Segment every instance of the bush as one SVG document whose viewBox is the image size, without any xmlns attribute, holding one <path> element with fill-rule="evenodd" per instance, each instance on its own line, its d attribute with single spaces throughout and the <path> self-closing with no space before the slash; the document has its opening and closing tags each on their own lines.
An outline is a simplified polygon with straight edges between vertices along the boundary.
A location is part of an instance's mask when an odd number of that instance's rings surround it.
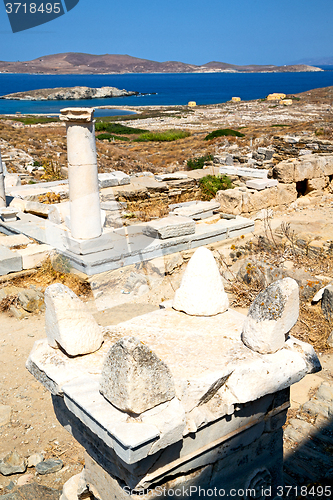
<svg viewBox="0 0 333 500">
<path fill-rule="evenodd" d="M 105 131 L 111 134 L 129 135 L 134 134 L 139 134 L 147 132 L 147 130 L 143 129 L 135 128 L 127 126 L 124 126 L 118 123 L 102 122 L 97 122 L 95 125 L 95 130 L 98 131 Z"/>
<path fill-rule="evenodd" d="M 59 122 L 60 120 L 57 116 L 51 117 L 45 116 L 36 116 L 26 115 L 28 116 L 23 116 L 17 117 L 17 116 L 10 118 L 14 121 L 17 121 L 28 125 L 29 124 L 42 124 L 46 123 Z"/>
<path fill-rule="evenodd" d="M 215 138 L 223 136 L 227 136 L 244 137 L 245 135 L 238 131 L 230 129 L 219 129 L 217 130 L 216 130 L 207 135 L 204 139 L 206 140 L 210 140 Z"/>
<path fill-rule="evenodd" d="M 202 169 L 205 163 L 209 161 L 213 161 L 214 157 L 214 156 L 210 154 L 206 154 L 206 155 L 197 158 L 191 159 L 190 158 L 187 162 L 187 167 L 192 170 L 197 169 Z"/>
<path fill-rule="evenodd" d="M 288 95 L 287 94 L 286 99 L 291 99 L 296 101 L 300 101 L 301 100 L 300 98 L 293 95 Z"/>
<path fill-rule="evenodd" d="M 140 142 L 156 141 L 159 142 L 169 142 L 188 137 L 191 135 L 189 132 L 178 130 L 168 130 L 170 131 L 159 132 L 153 133 L 155 132 L 149 132 L 141 134 L 135 141 Z"/>
<path fill-rule="evenodd" d="M 229 189 L 233 187 L 231 180 L 228 176 L 225 175 L 219 176 L 208 175 L 204 177 L 199 181 L 203 199 L 209 200 L 215 197 L 217 191 Z"/>
<path fill-rule="evenodd" d="M 114 140 L 128 141 L 131 140 L 127 137 L 124 137 L 113 135 L 109 133 L 105 133 L 103 134 L 99 134 L 97 137 L 98 140 L 103 140 L 108 139 L 109 141 Z"/>
</svg>

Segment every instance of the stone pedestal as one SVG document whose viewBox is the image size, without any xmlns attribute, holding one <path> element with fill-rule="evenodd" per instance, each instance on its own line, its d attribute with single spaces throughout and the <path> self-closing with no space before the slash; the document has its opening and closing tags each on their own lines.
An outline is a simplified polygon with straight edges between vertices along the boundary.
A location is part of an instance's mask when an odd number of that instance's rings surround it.
<svg viewBox="0 0 333 500">
<path fill-rule="evenodd" d="M 94 108 L 66 108 L 61 111 L 60 119 L 66 122 L 67 133 L 68 169 L 70 208 L 71 232 L 73 238 L 86 240 L 96 238 L 100 236 L 102 232 L 99 193 L 96 149 L 95 138 L 95 130 L 93 118 Z"/>
<path fill-rule="evenodd" d="M 1 155 L 1 150 L 0 153 L 0 207 L 6 207 L 6 203 L 5 184 L 4 175 L 2 162 Z"/>
<path fill-rule="evenodd" d="M 85 467 L 81 475 L 81 483 L 97 500 L 134 499 L 154 500 L 160 497 L 173 497 L 198 499 L 204 496 L 209 496 L 215 498 L 232 496 L 238 500 L 251 496 L 257 499 L 272 498 L 276 495 L 277 487 L 283 485 L 283 437 L 282 426 L 285 422 L 287 410 L 289 406 L 289 389 L 259 399 L 246 405 L 239 405 L 231 415 L 227 415 L 186 436 L 161 451 L 133 463 L 127 463 L 116 454 L 86 425 L 69 410 L 61 397 L 53 396 L 53 402 L 56 415 L 59 420 L 86 449 L 85 460 Z M 261 490 L 270 488 L 272 495 L 263 495 Z M 255 490 L 255 494 L 245 494 L 246 490 Z M 78 500 L 76 495 L 63 499 Z"/>
<path fill-rule="evenodd" d="M 241 500 L 249 497 L 260 499 L 274 498 L 283 483 L 282 475 L 283 455 L 282 429 L 289 404 L 289 387 L 307 374 L 320 370 L 320 363 L 312 347 L 287 334 L 298 317 L 297 284 L 289 278 L 278 281 L 260 294 L 249 310 L 248 317 L 230 309 L 218 269 L 211 252 L 199 251 L 192 257 L 173 305 L 105 329 L 102 347 L 85 355 L 71 357 L 66 355 L 65 342 L 57 336 L 60 349 L 54 348 L 54 342 L 46 339 L 37 341 L 28 359 L 27 368 L 52 394 L 54 410 L 59 421 L 86 450 L 85 468 L 81 475 L 64 486 L 62 500 L 76 500 L 87 497 L 96 500 L 154 499 L 173 496 L 178 498 L 231 497 Z M 223 307 L 210 309 L 207 304 L 203 317 L 199 294 L 205 294 L 208 283 L 215 283 L 210 301 L 217 296 Z M 78 317 L 76 328 L 79 340 L 84 331 L 84 317 L 80 326 Z M 267 330 L 274 331 L 281 341 L 274 343 Z M 196 286 L 189 286 L 191 276 L 196 279 Z M 187 303 L 192 303 L 190 314 L 185 312 Z M 46 324 L 48 337 L 52 336 L 51 330 Z M 46 318 L 52 304 L 47 303 Z"/>
</svg>

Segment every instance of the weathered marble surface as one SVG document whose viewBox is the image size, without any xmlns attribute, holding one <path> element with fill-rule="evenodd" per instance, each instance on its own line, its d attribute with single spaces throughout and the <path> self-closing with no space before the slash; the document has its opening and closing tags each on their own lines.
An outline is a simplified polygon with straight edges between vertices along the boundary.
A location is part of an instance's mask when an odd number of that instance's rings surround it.
<svg viewBox="0 0 333 500">
<path fill-rule="evenodd" d="M 196 251 L 188 264 L 185 272 L 183 276 L 180 288 L 176 291 L 173 303 L 174 310 L 182 311 L 189 315 L 206 316 L 210 316 L 221 313 L 227 310 L 229 303 L 228 297 L 224 290 L 222 279 L 219 270 L 212 253 L 206 247 L 199 247 Z"/>
<path fill-rule="evenodd" d="M 71 359 L 63 352 L 54 349 L 45 341 L 37 341 L 26 364 L 31 373 L 54 394 L 54 405 L 58 420 L 76 436 L 93 457 L 99 456 L 98 461 L 110 473 L 130 484 L 143 488 L 171 474 L 179 475 L 219 461 L 230 453 L 230 446 L 244 451 L 247 445 L 263 437 L 267 419 L 284 414 L 289 404 L 289 387 L 307 374 L 320 370 L 320 364 L 312 346 L 290 337 L 285 342 L 285 337 L 297 317 L 298 285 L 290 279 L 281 280 L 268 287 L 254 303 L 247 317 L 230 309 L 224 310 L 227 305 L 219 272 L 212 253 L 207 248 L 199 248 L 189 262 L 180 290 L 179 303 L 185 302 L 187 314 L 170 308 L 155 311 L 104 330 L 103 345 L 96 352 Z M 277 352 L 268 355 L 265 349 L 254 349 L 255 345 L 247 347 L 242 336 L 249 321 L 255 321 L 255 333 Z M 260 327 L 266 322 L 270 328 L 268 338 Z M 245 453 L 257 453 L 255 444 Z M 48 315 L 45 329 L 50 332 Z M 189 316 L 187 304 L 193 307 Z M 89 339 L 90 331 L 83 335 Z M 208 316 L 200 316 L 204 311 Z"/>
<path fill-rule="evenodd" d="M 84 387 L 88 391 L 88 380 L 94 381 L 94 392 L 106 409 L 112 407 L 98 392 L 98 382 L 107 353 L 114 343 L 122 337 L 137 335 L 140 331 L 140 340 L 150 347 L 168 366 L 174 378 L 176 394 L 187 415 L 187 432 L 201 421 L 206 423 L 228 413 L 232 405 L 255 400 L 265 395 L 288 387 L 302 378 L 308 373 L 318 371 L 320 366 L 317 356 L 311 346 L 291 337 L 285 343 L 282 349 L 273 354 L 260 354 L 247 348 L 241 340 L 241 333 L 246 316 L 231 310 L 208 318 L 192 316 L 170 309 L 163 309 L 138 317 L 106 330 L 102 347 L 94 353 L 71 359 L 61 352 L 50 347 L 46 340 L 36 342 L 27 362 L 27 367 L 36 378 L 55 394 L 62 394 L 65 390 L 65 384 L 75 379 L 78 387 L 83 385 L 79 380 L 85 380 Z M 87 405 L 90 397 L 84 396 L 80 404 Z M 113 407 L 120 420 L 124 414 Z"/>
<path fill-rule="evenodd" d="M 46 308 L 45 317 L 45 328 L 49 345 L 54 348 L 61 347 L 69 356 L 74 356 L 91 353 L 99 349 L 103 341 L 103 335 L 102 330 L 84 304 L 71 289 L 59 283 L 48 286 L 45 292 L 45 304 Z"/>
<path fill-rule="evenodd" d="M 187 217 L 193 218 L 194 220 L 197 218 L 203 218 L 205 213 L 213 213 L 214 211 L 218 211 L 220 207 L 220 203 L 213 201 L 198 201 L 191 203 L 186 206 L 177 207 L 173 210 L 172 214 Z"/>
<path fill-rule="evenodd" d="M 125 337 L 116 342 L 109 351 L 103 367 L 100 387 L 100 391 L 108 401 L 121 410 L 133 414 L 140 414 L 158 405 L 169 401 L 175 397 L 174 383 L 169 369 L 165 363 L 159 359 L 151 349 L 135 337 Z"/>
<path fill-rule="evenodd" d="M 248 314 L 242 332 L 242 339 L 247 347 L 263 354 L 273 353 L 282 348 L 285 341 L 285 337 L 297 321 L 299 314 L 299 290 L 297 282 L 289 277 L 284 279 L 275 281 L 264 290 L 260 292 L 249 308 Z"/>
<path fill-rule="evenodd" d="M 97 158 L 95 138 L 95 128 L 93 118 L 94 112 L 94 108 L 66 108 L 61 110 L 61 114 L 60 119 L 66 122 L 67 144 L 68 172 L 70 207 L 70 216 L 71 234 L 73 238 L 87 240 L 99 237 L 102 233 L 98 179 Z"/>
<path fill-rule="evenodd" d="M 195 233 L 195 222 L 191 219 L 187 217 L 175 216 L 169 216 L 164 218 L 149 222 L 143 229 L 143 234 L 151 237 L 165 239 L 187 235 Z"/>
</svg>

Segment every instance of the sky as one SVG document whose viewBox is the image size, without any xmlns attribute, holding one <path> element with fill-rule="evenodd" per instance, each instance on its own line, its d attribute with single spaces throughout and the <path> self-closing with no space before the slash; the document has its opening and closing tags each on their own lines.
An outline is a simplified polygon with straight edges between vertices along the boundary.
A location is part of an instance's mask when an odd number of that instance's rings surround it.
<svg viewBox="0 0 333 500">
<path fill-rule="evenodd" d="M 213 60 L 235 64 L 289 64 L 300 60 L 333 56 L 333 2 L 329 0 L 282 0 L 278 1 L 268 0 L 171 0 L 164 1 L 130 0 L 116 2 L 105 0 L 80 0 L 77 6 L 62 16 L 43 25 L 17 33 L 12 33 L 4 3 L 0 3 L 0 60 L 5 61 L 29 60 L 46 55 L 64 52 L 83 52 L 93 54 L 126 54 L 136 57 L 158 61 L 174 60 L 199 65 Z M 35 0 L 38 5 L 42 0 Z"/>
</svg>

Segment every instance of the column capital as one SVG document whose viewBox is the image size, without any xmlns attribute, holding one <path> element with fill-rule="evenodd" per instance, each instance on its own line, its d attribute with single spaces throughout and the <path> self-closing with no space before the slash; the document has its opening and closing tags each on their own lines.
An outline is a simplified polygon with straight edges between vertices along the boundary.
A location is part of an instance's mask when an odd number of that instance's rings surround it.
<svg viewBox="0 0 333 500">
<path fill-rule="evenodd" d="M 71 107 L 73 108 L 65 108 L 60 110 L 61 114 L 60 115 L 60 120 L 68 122 L 74 122 L 89 123 L 93 121 L 94 114 L 95 108 Z"/>
</svg>

